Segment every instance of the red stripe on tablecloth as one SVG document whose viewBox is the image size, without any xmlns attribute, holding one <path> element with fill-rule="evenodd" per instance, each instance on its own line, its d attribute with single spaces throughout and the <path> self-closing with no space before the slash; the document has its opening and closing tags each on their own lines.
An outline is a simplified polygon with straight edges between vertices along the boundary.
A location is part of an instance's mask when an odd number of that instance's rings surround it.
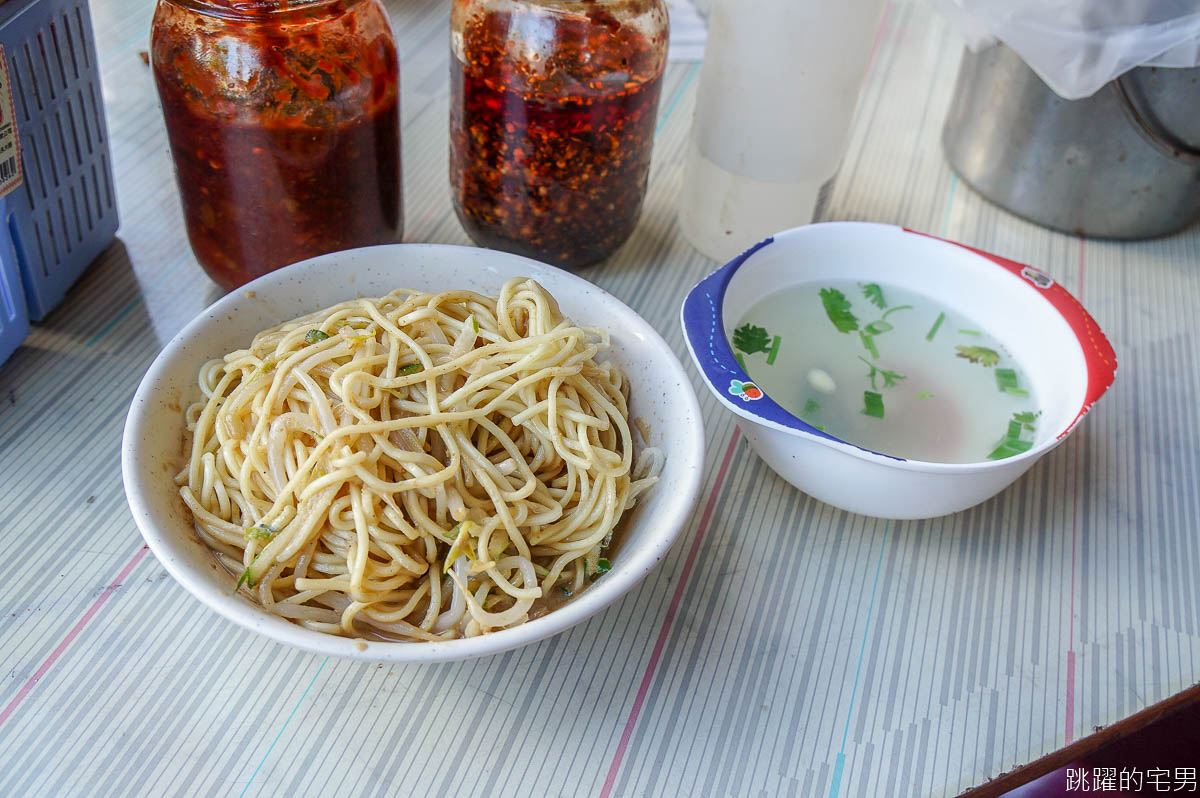
<svg viewBox="0 0 1200 798">
<path fill-rule="evenodd" d="M 106 588 L 102 592 L 35 672 L 26 682 L 0 713 L 0 727 L 11 716 L 26 697 L 60 657 L 106 602 L 148 552 L 148 548 L 143 545 Z"/>
<path fill-rule="evenodd" d="M 726 477 L 731 460 L 740 436 L 740 430 L 735 428 L 729 442 L 707 503 L 691 545 L 661 628 L 645 670 L 637 693 L 625 725 L 600 794 L 600 798 L 608 798 L 613 787 L 624 756 L 657 668 L 702 541 L 709 527 L 716 502 Z"/>
</svg>

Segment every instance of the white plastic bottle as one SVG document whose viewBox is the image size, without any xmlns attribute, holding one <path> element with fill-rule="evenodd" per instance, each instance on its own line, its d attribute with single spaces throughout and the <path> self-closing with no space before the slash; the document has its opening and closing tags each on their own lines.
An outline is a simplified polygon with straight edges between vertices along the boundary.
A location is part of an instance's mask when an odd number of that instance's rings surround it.
<svg viewBox="0 0 1200 798">
<path fill-rule="evenodd" d="M 811 221 L 821 186 L 835 174 L 848 142 L 849 126 L 869 60 L 885 0 L 715 0 L 712 8 L 681 197 L 680 221 L 683 234 L 699 252 L 723 262 L 770 234 Z"/>
</svg>

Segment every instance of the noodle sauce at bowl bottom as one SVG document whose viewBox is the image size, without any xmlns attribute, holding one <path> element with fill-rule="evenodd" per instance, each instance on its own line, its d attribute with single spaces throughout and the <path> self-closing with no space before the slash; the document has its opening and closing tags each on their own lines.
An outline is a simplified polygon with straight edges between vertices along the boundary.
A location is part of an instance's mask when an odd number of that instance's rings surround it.
<svg viewBox="0 0 1200 798">
<path fill-rule="evenodd" d="M 395 244 L 331 253 L 267 274 L 215 302 L 169 341 L 147 371 L 129 408 L 122 444 L 123 481 L 131 513 L 150 549 L 179 583 L 218 615 L 271 639 L 315 653 L 375 662 L 427 663 L 465 659 L 513 649 L 554 635 L 599 612 L 636 586 L 667 553 L 690 516 L 698 494 L 704 462 L 704 435 L 698 400 L 678 359 L 652 326 L 617 299 L 579 277 L 526 258 L 485 249 L 429 244 Z M 643 443 L 663 453 L 660 477 L 617 522 L 608 556 L 610 569 L 568 600 L 553 587 L 524 623 L 472 637 L 430 642 L 405 642 L 369 637 L 345 637 L 311 630 L 268 611 L 238 591 L 238 576 L 223 565 L 198 535 L 173 477 L 189 462 L 184 408 L 202 398 L 196 377 L 206 362 L 250 345 L 256 333 L 355 297 L 379 297 L 401 288 L 433 293 L 461 288 L 494 297 L 512 277 L 532 277 L 555 298 L 563 315 L 581 326 L 604 328 L 612 339 L 607 357 L 622 368 L 629 382 L 629 421 L 649 435 Z"/>
</svg>

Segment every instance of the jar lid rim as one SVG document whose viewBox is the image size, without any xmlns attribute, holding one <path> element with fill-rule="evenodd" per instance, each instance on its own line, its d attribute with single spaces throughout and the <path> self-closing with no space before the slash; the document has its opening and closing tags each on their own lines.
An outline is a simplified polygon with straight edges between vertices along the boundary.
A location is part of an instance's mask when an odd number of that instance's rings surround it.
<svg viewBox="0 0 1200 798">
<path fill-rule="evenodd" d="M 341 6 L 343 11 L 359 4 L 363 0 L 167 0 L 172 4 L 181 6 L 202 14 L 241 21 L 274 21 L 283 16 L 320 9 L 331 6 Z"/>
</svg>

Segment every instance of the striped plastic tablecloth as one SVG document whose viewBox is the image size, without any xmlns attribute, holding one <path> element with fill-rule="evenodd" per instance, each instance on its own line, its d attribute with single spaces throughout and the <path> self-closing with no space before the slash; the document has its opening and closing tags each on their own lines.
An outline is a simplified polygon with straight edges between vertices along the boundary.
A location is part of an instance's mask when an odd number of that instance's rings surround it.
<svg viewBox="0 0 1200 798">
<path fill-rule="evenodd" d="M 1200 229 L 1156 242 L 1115 244 L 1047 232 L 992 207 L 956 180 L 939 152 L 940 131 L 960 55 L 960 43 L 924 2 L 894 2 L 887 10 L 846 158 L 824 217 L 891 222 L 948 237 L 1042 267 L 1082 299 L 1108 333 L 1123 364 L 1115 387 L 1074 436 L 999 497 L 972 511 L 932 521 L 891 523 L 842 513 L 805 497 L 764 467 L 706 391 L 701 391 L 709 454 L 701 500 L 677 547 L 642 586 L 610 610 L 553 639 L 496 657 L 446 666 L 388 667 L 319 658 L 266 642 L 214 616 L 175 584 L 143 546 L 125 506 L 119 475 L 119 436 L 131 392 L 162 343 L 217 295 L 187 247 L 151 73 L 138 54 L 147 47 L 150 0 L 93 2 L 123 227 L 116 242 L 0 371 L 0 533 L 9 555 L 0 594 L 0 795 L 830 795 L 953 795 L 1020 766 L 1200 681 L 1200 378 L 1194 310 L 1200 303 Z M 715 267 L 683 242 L 674 221 L 698 65 L 676 62 L 667 70 L 648 199 L 637 233 L 614 258 L 586 274 L 646 317 L 687 361 L 675 314 L 686 288 Z M 448 4 L 434 0 L 394 0 L 390 6 L 403 55 L 407 240 L 465 243 L 450 207 L 446 174 Z"/>
</svg>

